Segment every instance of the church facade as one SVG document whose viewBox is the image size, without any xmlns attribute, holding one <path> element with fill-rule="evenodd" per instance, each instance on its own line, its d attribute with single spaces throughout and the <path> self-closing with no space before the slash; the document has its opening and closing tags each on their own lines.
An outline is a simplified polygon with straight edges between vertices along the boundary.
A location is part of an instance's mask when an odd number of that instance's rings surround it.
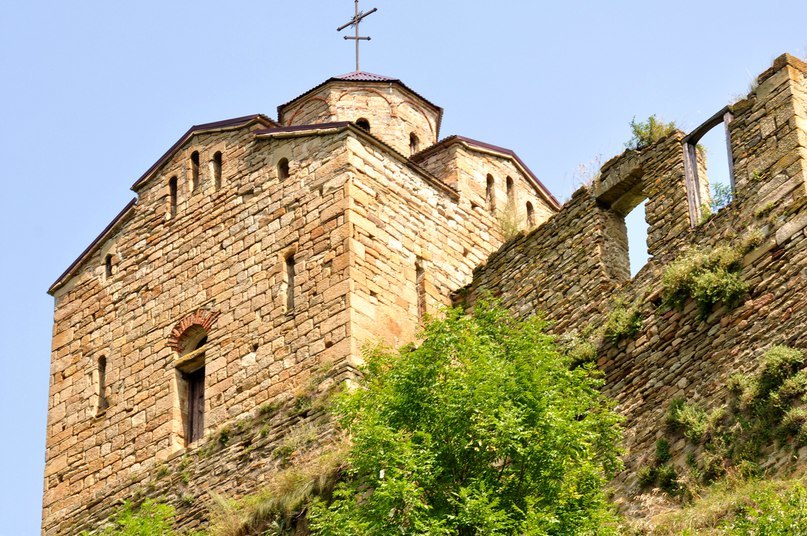
<svg viewBox="0 0 807 536">
<path fill-rule="evenodd" d="M 422 318 L 451 303 L 452 292 L 470 283 L 473 270 L 502 245 L 508 234 L 537 227 L 558 211 L 559 204 L 513 151 L 459 136 L 439 139 L 443 110 L 396 79 L 360 72 L 335 77 L 278 108 L 278 121 L 260 114 L 191 127 L 132 187 L 135 197 L 49 289 L 55 300 L 43 513 L 44 534 L 73 534 L 99 516 L 98 509 L 126 496 L 124 490 L 159 467 L 195 452 L 215 434 L 263 408 L 284 405 L 305 389 L 321 390 L 355 376 L 365 343 L 398 345 L 413 341 Z M 278 440 L 289 430 L 280 425 L 267 434 Z"/>
</svg>

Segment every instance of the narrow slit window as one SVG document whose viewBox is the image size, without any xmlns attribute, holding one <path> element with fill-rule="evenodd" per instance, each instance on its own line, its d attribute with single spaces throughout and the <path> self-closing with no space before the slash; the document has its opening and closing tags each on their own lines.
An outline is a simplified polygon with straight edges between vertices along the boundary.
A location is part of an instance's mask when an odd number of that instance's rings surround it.
<svg viewBox="0 0 807 536">
<path fill-rule="evenodd" d="M 222 153 L 219 151 L 214 154 L 212 162 L 212 173 L 214 181 L 214 186 L 216 190 L 220 189 L 222 185 Z"/>
<path fill-rule="evenodd" d="M 515 195 L 513 179 L 509 176 L 506 176 L 506 191 L 508 204 L 513 206 L 515 202 Z"/>
<path fill-rule="evenodd" d="M 175 217 L 177 213 L 178 187 L 178 181 L 177 177 L 172 177 L 169 181 L 169 212 L 171 217 Z"/>
<path fill-rule="evenodd" d="M 278 169 L 278 176 L 280 180 L 284 180 L 289 178 L 290 174 L 289 167 L 289 162 L 287 158 L 282 158 L 278 163 L 277 167 Z"/>
<path fill-rule="evenodd" d="M 198 151 L 194 151 L 191 155 L 191 177 L 192 191 L 195 192 L 197 191 L 200 185 L 200 174 L 199 170 L 200 166 L 200 157 Z"/>
<path fill-rule="evenodd" d="M 494 177 L 488 173 L 486 181 L 486 203 L 487 207 L 490 212 L 494 212 L 496 207 L 495 204 L 495 182 Z"/>
<path fill-rule="evenodd" d="M 109 405 L 106 393 L 106 374 L 107 362 L 106 357 L 102 356 L 98 358 L 97 366 L 98 382 L 97 388 L 98 390 L 97 413 L 100 414 L 109 407 Z"/>
<path fill-rule="evenodd" d="M 360 118 L 356 121 L 356 125 L 369 133 L 371 129 L 370 124 L 370 122 L 365 118 Z"/>
<path fill-rule="evenodd" d="M 425 318 L 426 312 L 426 287 L 424 262 L 422 258 L 418 257 L 415 264 L 416 278 L 415 277 L 417 297 L 417 308 L 418 320 L 421 321 Z"/>
<path fill-rule="evenodd" d="M 535 218 L 535 212 L 532 204 L 529 200 L 526 204 L 527 222 L 530 227 L 534 227 L 536 223 Z"/>
<path fill-rule="evenodd" d="M 108 253 L 105 257 L 105 276 L 108 278 L 112 277 L 113 273 L 113 255 Z"/>
<path fill-rule="evenodd" d="M 181 336 L 180 364 L 177 370 L 177 381 L 179 406 L 182 422 L 182 431 L 185 445 L 188 446 L 204 437 L 205 423 L 205 381 L 206 347 L 208 339 L 206 330 L 198 325 L 191 325 Z"/>
<path fill-rule="evenodd" d="M 411 133 L 410 136 L 410 155 L 413 155 L 419 151 L 420 144 L 419 139 L 415 133 Z"/>
<path fill-rule="evenodd" d="M 287 313 L 292 313 L 295 306 L 295 259 L 293 253 L 292 255 L 287 256 L 285 261 L 286 279 L 286 305 Z"/>
</svg>

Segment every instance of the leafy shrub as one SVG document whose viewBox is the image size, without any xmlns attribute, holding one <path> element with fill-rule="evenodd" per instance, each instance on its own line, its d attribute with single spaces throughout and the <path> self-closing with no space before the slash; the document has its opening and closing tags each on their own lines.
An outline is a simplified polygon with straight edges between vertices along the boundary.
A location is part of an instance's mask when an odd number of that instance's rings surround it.
<svg viewBox="0 0 807 536">
<path fill-rule="evenodd" d="M 689 439 L 697 443 L 700 441 L 709 429 L 709 416 L 703 409 L 696 405 L 687 403 L 683 398 L 676 398 L 670 404 L 667 414 L 667 419 L 668 425 L 684 434 Z"/>
<path fill-rule="evenodd" d="M 758 381 L 757 398 L 766 398 L 774 391 L 780 388 L 785 382 L 789 378 L 795 374 L 804 364 L 804 356 L 802 352 L 798 350 L 784 346 L 774 346 L 765 353 L 763 357 L 763 369 Z M 796 386 L 790 386 L 790 390 Z"/>
<path fill-rule="evenodd" d="M 178 534 L 171 528 L 174 515 L 174 508 L 169 505 L 157 502 L 152 499 L 147 499 L 139 507 L 135 507 L 131 501 L 126 501 L 121 509 L 112 517 L 111 522 L 99 535 L 103 536 L 173 536 Z M 82 536 L 88 536 L 89 532 L 83 532 Z"/>
<path fill-rule="evenodd" d="M 797 484 L 783 493 L 778 493 L 769 487 L 759 490 L 752 494 L 750 504 L 740 506 L 733 520 L 724 524 L 725 533 L 734 536 L 755 536 L 759 535 L 774 536 L 791 536 L 801 534 L 807 534 L 807 490 L 801 484 Z"/>
<path fill-rule="evenodd" d="M 664 438 L 661 438 L 656 441 L 656 450 L 655 455 L 657 464 L 663 464 L 671 460 L 672 456 L 671 457 L 670 445 L 669 441 Z"/>
<path fill-rule="evenodd" d="M 666 305 L 681 309 L 688 298 L 695 299 L 702 317 L 706 317 L 716 303 L 721 302 L 728 307 L 735 307 L 747 290 L 747 286 L 742 280 L 739 273 L 741 266 L 742 253 L 739 249 L 726 246 L 722 246 L 711 250 L 691 250 L 669 265 L 662 276 L 663 300 Z"/>
<path fill-rule="evenodd" d="M 641 314 L 636 306 L 627 306 L 621 301 L 617 301 L 608 316 L 605 324 L 604 337 L 613 343 L 615 343 L 622 339 L 635 336 L 641 328 L 642 324 Z"/>
<path fill-rule="evenodd" d="M 668 123 L 658 120 L 654 114 L 648 117 L 647 121 L 641 121 L 637 122 L 635 117 L 631 120 L 630 125 L 632 135 L 629 141 L 625 143 L 625 147 L 629 149 L 639 150 L 644 148 L 672 133 L 676 130 L 676 126 L 674 122 Z"/>
<path fill-rule="evenodd" d="M 368 353 L 366 372 L 360 388 L 344 395 L 337 407 L 341 422 L 352 438 L 347 477 L 336 489 L 332 503 L 317 502 L 309 516 L 313 533 L 327 535 L 503 534 L 568 535 L 601 532 L 611 518 L 602 487 L 618 467 L 619 419 L 597 392 L 600 382 L 585 368 L 569 369 L 567 360 L 559 353 L 540 319 L 518 320 L 491 303 L 478 303 L 471 317 L 454 310 L 443 320 L 427 325 L 421 346 L 394 352 L 377 349 Z"/>
</svg>

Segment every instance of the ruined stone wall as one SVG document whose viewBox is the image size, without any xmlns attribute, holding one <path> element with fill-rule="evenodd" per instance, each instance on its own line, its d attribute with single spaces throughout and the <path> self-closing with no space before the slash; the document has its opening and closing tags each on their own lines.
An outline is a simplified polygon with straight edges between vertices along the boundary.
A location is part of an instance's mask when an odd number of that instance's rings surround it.
<svg viewBox="0 0 807 536">
<path fill-rule="evenodd" d="M 414 133 L 420 142 L 415 152 L 435 144 L 439 134 L 439 111 L 419 97 L 404 89 L 396 82 L 373 83 L 363 82 L 331 81 L 317 91 L 282 109 L 279 121 L 284 125 L 289 126 L 341 121 L 355 122 L 361 118 L 369 120 L 371 133 L 392 147 L 402 155 L 410 156 L 410 134 Z"/>
<path fill-rule="evenodd" d="M 70 533 L 71 519 L 84 511 L 93 498 L 106 497 L 129 478 L 184 449 L 185 435 L 179 399 L 179 376 L 176 369 L 177 351 L 171 347 L 172 330 L 184 319 L 198 315 L 212 320 L 205 349 L 205 429 L 209 432 L 267 402 L 287 398 L 308 385 L 312 374 L 325 362 L 343 363 L 350 355 L 347 297 L 342 290 L 347 273 L 334 270 L 329 263 L 345 253 L 345 174 L 339 170 L 348 164 L 344 138 L 255 141 L 249 129 L 233 132 L 196 135 L 142 190 L 134 212 L 55 296 L 56 302 L 48 425 L 43 525 L 45 534 Z M 188 153 L 199 150 L 203 161 L 220 148 L 224 152 L 223 185 L 218 191 L 204 173 L 196 193 L 190 194 L 186 177 Z M 295 310 L 286 310 L 284 259 L 293 250 L 296 260 Z M 97 369 L 99 357 L 105 356 L 108 409 L 97 412 Z M 175 174 L 180 179 L 176 217 L 168 218 L 167 181 Z M 281 183 L 276 175 L 276 153 L 292 155 L 291 176 Z M 105 278 L 104 259 L 108 251 L 115 252 L 113 275 Z"/>
<path fill-rule="evenodd" d="M 553 331 L 567 335 L 601 327 L 617 300 L 638 306 L 643 325 L 637 336 L 614 343 L 603 340 L 597 350 L 597 363 L 605 375 L 605 393 L 617 401 L 619 410 L 626 418 L 626 470 L 620 477 L 623 491 L 634 491 L 636 469 L 652 462 L 654 441 L 663 435 L 666 425 L 664 415 L 672 398 L 681 397 L 709 408 L 725 403 L 728 393 L 726 382 L 733 373 L 758 370 L 762 353 L 776 343 L 807 350 L 807 202 L 807 166 L 804 123 L 807 64 L 785 55 L 759 77 L 759 86 L 749 97 L 729 107 L 735 119 L 729 125 L 736 178 L 735 198 L 729 205 L 693 229 L 689 229 L 681 133 L 674 134 L 641 151 L 629 151 L 603 166 L 601 179 L 590 188 L 581 188 L 556 216 L 530 234 L 507 244 L 474 273 L 474 282 L 456 296 L 470 305 L 486 291 L 500 297 L 505 305 L 523 316 L 541 312 L 555 322 Z M 690 248 L 709 250 L 717 246 L 738 244 L 749 230 L 758 230 L 765 238 L 744 255 L 741 274 L 751 290 L 740 305 L 730 310 L 721 305 L 703 320 L 691 299 L 681 311 L 661 306 L 661 278 L 668 264 Z M 647 197 L 648 244 L 652 258 L 632 280 L 627 277 L 623 215 Z M 803 463 L 804 449 L 794 460 L 791 453 L 776 454 L 766 463 L 777 467 L 787 463 Z M 673 445 L 674 453 L 680 453 L 681 445 Z"/>
</svg>

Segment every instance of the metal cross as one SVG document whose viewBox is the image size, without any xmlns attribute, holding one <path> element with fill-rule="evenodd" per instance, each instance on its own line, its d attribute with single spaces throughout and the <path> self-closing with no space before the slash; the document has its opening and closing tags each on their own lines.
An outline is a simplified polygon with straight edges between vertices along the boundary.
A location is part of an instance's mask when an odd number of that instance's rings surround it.
<svg viewBox="0 0 807 536">
<path fill-rule="evenodd" d="M 360 55 L 359 53 L 360 49 L 359 45 L 360 41 L 365 40 L 369 41 L 372 37 L 363 37 L 359 35 L 359 26 L 363 19 L 377 11 L 376 7 L 365 13 L 359 11 L 359 0 L 355 0 L 355 14 L 353 19 L 347 23 L 337 28 L 337 31 L 341 31 L 351 26 L 355 27 L 355 36 L 344 36 L 344 40 L 354 40 L 356 48 L 356 72 L 360 72 L 360 67 L 359 63 Z"/>
</svg>

